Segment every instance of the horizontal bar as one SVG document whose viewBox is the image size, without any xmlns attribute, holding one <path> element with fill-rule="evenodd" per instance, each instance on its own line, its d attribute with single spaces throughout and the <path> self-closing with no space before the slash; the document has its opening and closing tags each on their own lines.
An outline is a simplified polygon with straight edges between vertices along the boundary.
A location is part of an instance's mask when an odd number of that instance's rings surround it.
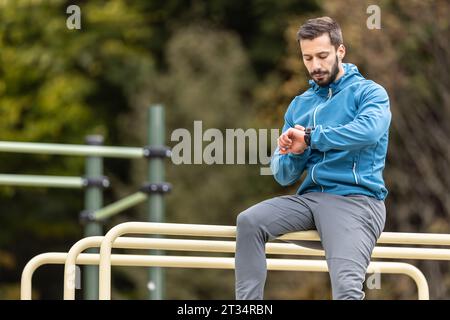
<svg viewBox="0 0 450 320">
<path fill-rule="evenodd" d="M 105 207 L 95 211 L 92 214 L 95 221 L 103 220 L 114 215 L 145 201 L 149 196 L 145 193 L 141 192 L 137 192 L 133 194 L 124 198 Z"/>
<path fill-rule="evenodd" d="M 201 240 L 149 238 L 127 237 L 119 237 L 113 244 L 113 248 L 142 249 L 150 249 L 161 250 L 213 252 L 228 253 L 235 253 L 235 241 Z M 417 260 L 450 260 L 450 249 L 424 248 L 398 247 L 382 247 L 376 246 L 373 251 L 372 258 L 412 259 Z M 296 255 L 321 256 L 325 256 L 324 250 L 313 249 L 295 244 L 287 243 L 276 243 L 270 242 L 266 244 L 266 254 L 273 254 Z"/>
<path fill-rule="evenodd" d="M 83 188 L 84 179 L 80 177 L 70 177 L 56 176 L 34 175 L 27 175 L 5 174 L 0 174 L 0 185 L 20 186 L 33 187 L 49 187 L 72 188 Z"/>
<path fill-rule="evenodd" d="M 125 147 L 105 146 L 90 146 L 86 145 L 64 144 L 38 143 L 18 142 L 4 141 L 0 141 L 0 152 L 10 152 L 23 153 L 44 154 L 63 155 L 84 156 L 98 156 L 116 158 L 144 158 L 144 148 Z"/>
<path fill-rule="evenodd" d="M 113 244 L 113 248 L 130 249 L 152 249 L 168 251 L 191 251 L 223 253 L 235 253 L 236 241 L 198 240 L 158 238 L 126 237 L 118 237 Z M 372 258 L 416 259 L 427 260 L 450 260 L 450 249 L 420 248 L 396 247 L 376 247 L 373 251 Z M 266 254 L 273 254 L 296 255 L 319 256 L 325 256 L 324 250 L 311 249 L 300 245 L 288 243 L 274 243 L 270 242 L 266 244 Z M 100 246 L 104 238 L 101 236 L 94 236 L 81 239 L 70 248 L 65 264 L 65 270 L 73 270 L 78 255 L 90 248 L 95 248 Z M 74 300 L 75 296 L 74 286 L 70 286 L 70 280 L 65 272 L 64 289 L 64 299 Z"/>
<path fill-rule="evenodd" d="M 383 232 L 380 237 L 379 241 L 377 243 L 402 244 L 409 245 L 407 244 L 428 245 L 450 245 L 450 234 L 430 233 L 414 233 L 392 232 Z"/>
<path fill-rule="evenodd" d="M 234 238 L 236 235 L 236 226 L 220 225 L 186 224 L 176 223 L 133 222 L 125 222 L 114 227 L 115 229 L 122 228 L 125 224 L 127 228 L 132 228 L 134 233 L 142 233 L 147 234 L 196 236 L 207 237 L 226 237 Z M 377 242 L 379 244 L 395 244 L 418 245 L 435 245 L 450 246 L 450 234 L 436 233 L 413 233 L 391 232 L 383 232 Z M 315 230 L 301 231 L 289 233 L 279 237 L 278 240 L 297 240 L 320 241 L 319 233 Z"/>
<path fill-rule="evenodd" d="M 213 257 L 195 257 L 142 255 L 121 255 L 113 254 L 111 257 L 111 264 L 117 266 L 143 266 L 147 267 L 154 266 L 163 267 L 186 268 L 234 269 L 235 258 Z M 371 262 L 368 267 L 367 273 L 384 273 L 405 274 L 412 278 L 415 282 L 418 288 L 419 299 L 425 300 L 429 298 L 428 284 L 422 273 L 415 267 L 409 264 L 398 262 Z M 39 267 L 45 264 L 63 264 L 67 257 L 67 253 L 58 253 L 46 253 L 36 256 L 27 263 L 22 273 L 21 282 L 21 300 L 30 300 L 32 297 L 32 277 L 35 270 Z M 267 259 L 267 270 L 292 271 L 305 271 L 328 272 L 327 261 L 321 260 L 279 259 Z M 76 264 L 99 265 L 99 254 L 88 254 L 84 253 L 79 255 L 76 260 Z"/>
<path fill-rule="evenodd" d="M 100 249 L 99 276 L 99 300 L 109 300 L 111 293 L 111 263 L 110 258 L 112 245 L 117 238 L 126 234 L 167 234 L 190 235 L 213 236 L 228 236 L 235 237 L 236 233 L 236 227 L 232 226 L 202 225 L 143 222 L 126 222 L 117 225 L 109 230 L 106 234 L 102 242 Z M 403 241 L 406 243 L 419 243 L 422 241 L 428 244 L 436 243 L 442 245 L 448 245 L 450 242 L 450 234 L 388 233 L 385 237 L 384 241 Z M 320 239 L 317 231 L 309 230 L 311 231 L 298 232 L 287 234 L 279 238 L 296 235 L 298 240 L 315 240 Z M 383 233 L 379 239 L 383 239 Z M 309 236 L 305 238 L 305 233 Z"/>
</svg>

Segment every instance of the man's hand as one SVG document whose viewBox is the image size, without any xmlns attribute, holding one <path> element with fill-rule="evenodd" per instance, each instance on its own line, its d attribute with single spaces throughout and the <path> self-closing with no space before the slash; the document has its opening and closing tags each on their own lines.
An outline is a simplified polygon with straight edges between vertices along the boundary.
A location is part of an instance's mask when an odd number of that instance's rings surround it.
<svg viewBox="0 0 450 320">
<path fill-rule="evenodd" d="M 290 153 L 299 154 L 303 153 L 307 146 L 304 140 L 305 128 L 296 124 L 294 128 L 290 128 L 281 135 L 278 139 L 278 146 L 280 150 L 280 154 L 286 154 Z"/>
</svg>

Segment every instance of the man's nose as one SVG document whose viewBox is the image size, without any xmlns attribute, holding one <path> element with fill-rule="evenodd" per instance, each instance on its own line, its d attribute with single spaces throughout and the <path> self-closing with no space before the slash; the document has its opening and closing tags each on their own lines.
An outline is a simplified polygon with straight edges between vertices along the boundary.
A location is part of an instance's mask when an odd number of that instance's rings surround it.
<svg viewBox="0 0 450 320">
<path fill-rule="evenodd" d="M 319 71 L 323 68 L 321 68 L 321 63 L 319 59 L 314 58 L 313 61 L 313 62 L 312 66 L 314 71 Z"/>
</svg>

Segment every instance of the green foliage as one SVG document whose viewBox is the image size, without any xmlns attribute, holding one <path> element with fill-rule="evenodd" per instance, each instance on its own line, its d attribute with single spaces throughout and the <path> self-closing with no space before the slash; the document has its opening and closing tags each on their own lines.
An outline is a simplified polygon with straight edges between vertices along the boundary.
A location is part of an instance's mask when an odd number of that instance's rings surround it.
<svg viewBox="0 0 450 320">
<path fill-rule="evenodd" d="M 149 36 L 151 28 L 144 26 L 144 20 L 139 11 L 123 1 L 91 1 L 82 6 L 82 30 L 69 30 L 66 26 L 66 1 L 1 1 L 0 6 L 0 136 L 2 140 L 34 142 L 84 143 L 85 134 L 104 134 L 107 144 L 122 144 L 121 135 L 118 131 L 120 116 L 129 111 L 133 92 L 147 79 L 153 76 L 153 58 L 142 44 Z M 0 224 L 3 229 L 0 246 L 17 261 L 16 272 L 9 271 L 0 277 L 9 281 L 17 281 L 25 262 L 34 255 L 42 251 L 62 250 L 82 236 L 82 228 L 77 224 L 78 214 L 83 208 L 82 193 L 39 189 L 18 191 L 17 189 L 1 187 L 0 192 L 2 199 L 0 203 Z M 0 154 L 1 173 L 22 173 L 80 176 L 84 174 L 84 160 L 79 158 L 33 155 Z M 20 242 L 22 237 L 34 244 L 32 248 L 24 249 Z M 126 170 L 126 163 L 110 169 L 116 172 Z M 42 297 L 51 297 L 54 293 L 48 291 Z"/>
<path fill-rule="evenodd" d="M 166 105 L 167 126 L 166 141 L 171 146 L 171 133 L 178 128 L 186 128 L 193 134 L 193 120 L 203 121 L 203 129 L 216 128 L 223 132 L 228 128 L 280 128 L 286 108 L 292 97 L 307 88 L 307 76 L 298 54 L 295 33 L 306 17 L 329 15 L 340 21 L 348 53 L 345 60 L 357 64 L 363 74 L 385 86 L 390 94 L 393 117 L 390 146 L 385 178 L 389 189 L 387 231 L 448 232 L 450 205 L 447 194 L 450 187 L 447 171 L 449 160 L 449 86 L 448 3 L 444 1 L 380 1 L 382 30 L 368 30 L 366 25 L 368 1 L 353 0 L 341 1 L 251 0 L 247 1 L 157 0 L 98 0 L 80 2 L 82 30 L 68 30 L 66 25 L 68 1 L 59 0 L 46 1 L 0 0 L 0 140 L 70 143 L 83 143 L 86 134 L 103 134 L 107 145 L 140 146 L 147 144 L 147 107 L 155 102 Z M 78 212 L 83 209 L 83 193 L 64 190 L 0 187 L 0 299 L 17 298 L 20 274 L 26 262 L 40 252 L 65 251 L 82 236 L 82 228 L 78 223 Z M 281 188 L 268 176 L 259 176 L 259 165 L 175 165 L 167 163 L 166 180 L 173 184 L 175 190 L 167 197 L 166 222 L 234 225 L 237 214 L 255 203 L 273 196 L 295 192 L 295 187 Z M 234 292 L 234 273 L 228 270 L 197 270 L 171 269 L 167 272 L 167 297 L 177 299 L 232 299 Z M 83 158 L 2 153 L 0 157 L 0 173 L 19 173 L 79 176 L 84 174 Z M 330 297 L 329 282 L 325 274 L 313 274 L 269 273 L 266 296 L 275 299 L 321 299 Z M 133 193 L 141 185 L 147 174 L 146 162 L 107 159 L 105 163 L 105 172 L 114 184 L 106 194 L 105 204 Z M 113 297 L 142 299 L 147 296 L 145 269 L 118 268 L 114 276 Z M 38 298 L 60 298 L 62 273 L 46 267 L 36 278 L 34 287 Z M 432 298 L 448 298 L 448 264 L 420 264 L 431 279 Z M 408 281 L 398 281 L 398 288 L 391 283 L 396 279 L 385 277 L 380 292 L 369 292 L 368 298 L 410 298 L 415 296 L 414 287 Z M 147 207 L 142 205 L 108 221 L 105 228 L 127 220 L 145 220 Z"/>
</svg>

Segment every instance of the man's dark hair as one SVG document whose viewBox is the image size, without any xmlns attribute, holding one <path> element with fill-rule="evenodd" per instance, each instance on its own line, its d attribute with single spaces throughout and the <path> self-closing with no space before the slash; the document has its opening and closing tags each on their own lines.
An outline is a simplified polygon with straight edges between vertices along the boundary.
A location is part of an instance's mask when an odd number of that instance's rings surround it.
<svg viewBox="0 0 450 320">
<path fill-rule="evenodd" d="M 343 39 L 341 29 L 339 25 L 336 21 L 329 17 L 326 16 L 307 20 L 303 25 L 302 25 L 297 33 L 297 41 L 303 40 L 305 39 L 312 40 L 324 34 L 324 33 L 328 33 L 332 45 L 334 45 L 336 49 L 343 43 Z"/>
</svg>

